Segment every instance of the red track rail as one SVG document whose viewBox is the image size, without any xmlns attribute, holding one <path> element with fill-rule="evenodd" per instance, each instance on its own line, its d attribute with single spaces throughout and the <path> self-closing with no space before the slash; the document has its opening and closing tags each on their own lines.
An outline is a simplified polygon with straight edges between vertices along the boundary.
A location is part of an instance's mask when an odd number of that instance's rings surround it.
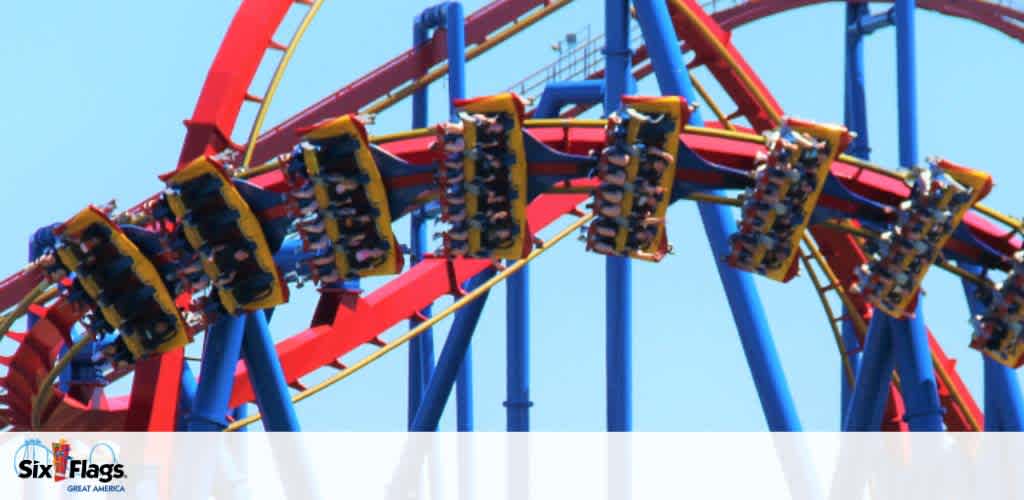
<svg viewBox="0 0 1024 500">
<path fill-rule="evenodd" d="M 426 260 L 366 297 L 341 303 L 330 325 L 316 326 L 282 341 L 278 346 L 287 380 L 292 383 L 319 367 L 333 364 L 352 349 L 370 341 L 391 326 L 410 317 L 425 304 L 450 292 L 446 270 L 442 261 Z M 12 390 L 5 399 L 10 405 L 17 424 L 27 422 L 32 397 L 42 376 L 48 371 L 62 338 L 48 326 L 54 321 L 41 321 L 27 336 L 17 335 L 25 340 L 10 363 L 11 371 L 3 384 Z M 131 429 L 173 428 L 177 396 L 168 399 L 167 395 L 177 390 L 175 379 L 151 373 L 145 380 L 159 380 L 152 385 L 137 383 L 145 375 L 137 369 L 131 405 L 124 422 Z M 748 169 L 753 167 L 755 153 L 761 148 L 758 143 L 686 133 L 681 138 L 700 155 L 713 161 Z M 834 175 L 856 191 L 875 199 L 894 200 L 907 196 L 907 189 L 901 182 L 839 162 L 833 168 Z M 531 134 L 549 146 L 559 148 L 569 145 L 568 152 L 582 154 L 603 144 L 604 134 L 601 128 L 531 128 Z M 530 227 L 540 229 L 585 199 L 585 195 L 546 195 L 536 199 L 529 207 Z M 102 408 L 87 408 L 70 398 L 64 398 L 47 419 L 46 428 L 77 428 L 95 423 L 87 413 L 104 413 Z M 384 149 L 404 159 L 415 161 L 429 155 L 430 136 L 387 143 Z M 1004 239 L 1000 230 L 980 217 L 971 217 L 965 223 L 975 235 L 985 240 L 992 240 L 996 249 L 1009 253 L 1018 247 Z M 251 400 L 243 366 L 238 367 L 232 403 Z M 486 262 L 465 259 L 456 265 L 457 278 L 461 280 L 485 268 Z M 139 392 L 153 394 L 154 410 L 144 412 L 135 407 Z M 280 175 L 268 174 L 255 179 L 256 183 L 272 189 L 279 188 Z M 71 319 L 37 307 L 36 312 L 47 318 L 62 318 L 57 324 L 70 324 Z M 842 266 L 835 269 L 845 283 L 849 283 L 852 267 Z M 107 409 L 119 414 L 124 408 L 122 400 L 111 400 Z M 824 253 L 834 260 L 837 248 L 822 244 Z M 168 367 L 181 367 L 181 360 L 164 356 Z M 540 174 L 548 166 L 534 165 L 530 170 Z"/>
<path fill-rule="evenodd" d="M 367 75 L 354 81 L 261 135 L 258 140 L 254 153 L 254 163 L 260 163 L 289 150 L 294 144 L 295 130 L 312 125 L 325 118 L 356 111 L 395 88 L 423 75 L 424 70 L 446 59 L 446 38 L 435 33 L 434 37 L 422 47 L 409 50 L 382 65 Z M 479 44 L 499 29 L 532 10 L 548 3 L 544 0 L 498 0 L 474 12 L 466 18 L 465 31 L 466 45 Z"/>
</svg>

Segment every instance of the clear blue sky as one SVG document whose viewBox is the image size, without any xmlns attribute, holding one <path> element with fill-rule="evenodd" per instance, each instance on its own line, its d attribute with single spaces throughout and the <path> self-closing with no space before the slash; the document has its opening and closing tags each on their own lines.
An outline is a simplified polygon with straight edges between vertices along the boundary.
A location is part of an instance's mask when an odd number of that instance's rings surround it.
<svg viewBox="0 0 1024 500">
<path fill-rule="evenodd" d="M 190 0 L 179 2 L 8 2 L 0 10 L 5 77 L 0 84 L 0 128 L 7 163 L 0 186 L 0 203 L 10 244 L 0 249 L 0 271 L 6 276 L 25 262 L 27 237 L 35 227 L 68 217 L 88 203 L 101 203 L 115 197 L 127 206 L 161 188 L 156 175 L 174 167 L 184 133 L 181 120 L 189 117 L 212 57 L 239 2 Z M 764 430 L 766 426 L 694 205 L 680 202 L 669 211 L 669 233 L 677 253 L 658 264 L 634 264 L 634 340 L 635 426 L 637 430 Z M 1016 123 L 1024 108 L 1017 94 L 1024 76 L 1024 47 L 992 30 L 924 11 L 918 13 L 920 134 L 921 155 L 939 155 L 993 173 L 998 184 L 989 202 L 1010 214 L 1024 214 L 1015 186 L 1024 185 L 1018 166 Z M 568 241 L 532 266 L 532 422 L 536 430 L 601 430 L 604 425 L 603 258 L 583 252 L 582 243 Z M 830 122 L 842 122 L 843 7 L 831 4 L 806 8 L 740 28 L 732 38 L 789 114 Z M 277 122 L 408 48 L 412 19 L 428 2 L 390 1 L 383 17 L 380 3 L 328 2 L 311 28 L 282 86 L 267 123 Z M 837 354 L 820 305 L 805 277 L 784 286 L 757 279 L 774 336 L 805 429 L 830 431 L 837 427 L 840 374 Z M 318 397 L 300 404 L 297 411 L 306 430 L 402 430 L 406 413 L 406 352 L 403 348 Z M 470 96 L 499 92 L 554 57 L 548 46 L 563 35 L 590 24 L 595 33 L 602 31 L 602 11 L 595 2 L 579 1 L 468 65 Z M 505 318 L 503 286 L 493 290 L 473 344 L 477 427 L 482 430 L 504 429 Z M 883 29 L 867 42 L 867 78 L 873 160 L 893 167 L 897 156 L 894 33 Z M 968 347 L 968 317 L 959 282 L 939 271 L 926 278 L 926 318 L 981 403 L 981 361 Z M 316 298 L 308 286 L 276 314 L 272 326 L 278 338 L 297 332 L 307 324 Z M 409 107 L 406 101 L 380 116 L 370 133 L 393 132 L 409 128 Z M 432 122 L 446 116 L 443 83 L 431 89 Z M 247 133 L 252 114 L 242 113 L 235 140 Z M 641 83 L 641 92 L 657 93 L 652 79 Z M 454 429 L 454 411 L 442 421 L 442 428 Z M 409 234 L 405 220 L 395 224 L 399 235 Z M 268 75 L 263 74 L 252 89 L 261 90 Z M 467 13 L 485 2 L 466 1 Z M 704 72 L 707 86 L 717 87 Z"/>
</svg>

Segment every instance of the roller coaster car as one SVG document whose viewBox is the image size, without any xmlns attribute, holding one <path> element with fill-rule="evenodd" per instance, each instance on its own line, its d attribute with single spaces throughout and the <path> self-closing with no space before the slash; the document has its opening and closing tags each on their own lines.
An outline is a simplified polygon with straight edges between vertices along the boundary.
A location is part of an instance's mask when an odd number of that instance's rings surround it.
<svg viewBox="0 0 1024 500">
<path fill-rule="evenodd" d="M 104 334 L 116 329 L 120 330 L 122 343 L 135 359 L 154 353 L 164 352 L 183 346 L 189 342 L 188 328 L 155 266 L 129 237 L 101 211 L 90 206 L 53 231 L 57 238 L 56 255 L 64 267 L 75 272 L 76 278 L 71 295 L 77 300 L 88 298 L 99 310 L 102 317 L 89 320 L 97 334 Z"/>
<path fill-rule="evenodd" d="M 844 127 L 818 124 L 787 117 L 781 128 L 765 134 L 765 142 L 768 152 L 758 156 L 758 164 L 751 174 L 755 186 L 740 196 L 743 201 L 737 233 L 730 238 L 730 252 L 726 259 L 731 266 L 760 274 L 777 281 L 786 282 L 796 275 L 798 265 L 796 259 L 801 237 L 809 222 L 834 160 L 849 144 L 853 137 Z"/>
<path fill-rule="evenodd" d="M 401 271 L 403 260 L 391 227 L 392 221 L 384 183 L 369 146 L 364 123 L 355 115 L 349 114 L 323 122 L 303 131 L 305 140 L 302 144 L 293 169 L 291 194 L 297 205 L 300 216 L 296 226 L 303 239 L 306 250 L 315 253 L 310 265 L 314 278 L 326 285 L 334 284 L 347 277 L 395 274 Z"/>
<path fill-rule="evenodd" d="M 691 112 L 684 98 L 676 96 L 653 97 L 623 96 L 625 112 L 610 115 L 606 126 L 607 144 L 598 161 L 597 173 L 601 181 L 594 194 L 595 222 L 590 226 L 587 236 L 587 249 L 601 254 L 627 256 L 658 262 L 668 251 L 664 220 L 675 180 L 676 160 L 679 144 L 679 136 Z"/>
<path fill-rule="evenodd" d="M 180 222 L 186 240 L 192 251 L 198 253 L 205 274 L 218 290 L 219 299 L 227 313 L 235 314 L 274 307 L 287 301 L 287 290 L 273 259 L 273 252 L 258 218 L 218 161 L 208 157 L 200 157 L 182 168 L 160 177 L 168 186 L 164 196 L 171 211 Z"/>
<path fill-rule="evenodd" d="M 441 202 L 442 220 L 452 225 L 444 235 L 444 246 L 446 255 L 514 259 L 519 259 L 529 252 L 531 239 L 526 226 L 527 164 L 522 128 L 524 109 L 522 98 L 512 93 L 454 101 L 462 122 L 443 124 L 438 127 L 440 164 L 437 178 L 442 190 Z"/>
<path fill-rule="evenodd" d="M 910 198 L 899 205 L 899 215 L 892 231 L 884 233 L 879 251 L 871 255 L 866 269 L 861 270 L 858 288 L 872 304 L 893 317 L 904 317 L 916 307 L 916 296 L 922 279 L 939 254 L 968 209 L 991 189 L 992 181 L 988 174 L 963 167 L 944 160 L 937 160 L 924 167 L 915 167 L 908 182 L 911 188 Z M 888 279 L 888 275 L 899 276 L 899 280 Z"/>
<path fill-rule="evenodd" d="M 1017 368 L 1024 364 L 1024 294 L 1024 250 L 1013 254 L 1013 268 L 995 289 L 981 290 L 978 298 L 985 306 L 985 311 L 970 320 L 974 329 L 970 346 L 998 362 L 1012 368 Z"/>
</svg>

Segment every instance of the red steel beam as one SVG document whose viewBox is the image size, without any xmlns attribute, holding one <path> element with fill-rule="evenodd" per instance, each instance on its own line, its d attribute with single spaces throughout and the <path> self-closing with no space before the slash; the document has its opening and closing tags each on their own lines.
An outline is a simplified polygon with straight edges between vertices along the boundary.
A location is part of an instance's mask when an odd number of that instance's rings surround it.
<svg viewBox="0 0 1024 500">
<path fill-rule="evenodd" d="M 426 44 L 416 49 L 410 49 L 380 66 L 370 73 L 354 81 L 264 133 L 259 137 L 254 153 L 254 162 L 259 163 L 286 152 L 294 145 L 297 129 L 312 125 L 325 118 L 356 111 L 392 90 L 422 75 L 424 66 L 428 68 L 445 60 L 446 56 L 446 37 L 436 35 Z M 498 0 L 487 5 L 466 17 L 465 28 L 466 45 L 479 44 L 499 29 L 532 10 L 547 4 L 546 0 Z"/>
<path fill-rule="evenodd" d="M 331 324 L 312 327 L 278 343 L 277 348 L 286 380 L 290 384 L 315 370 L 333 363 L 352 350 L 377 338 L 382 332 L 411 317 L 427 305 L 452 292 L 448 272 L 448 264 L 444 258 L 427 258 L 387 284 L 364 297 L 347 297 L 342 300 Z M 580 194 L 540 195 L 527 207 L 527 220 L 532 231 L 537 231 L 573 210 L 589 196 Z M 244 361 L 237 366 L 230 407 L 252 400 L 253 396 Z M 492 263 L 485 259 L 457 259 L 452 261 L 457 283 L 461 283 L 489 267 Z"/>
<path fill-rule="evenodd" d="M 295 0 L 244 0 L 238 9 L 226 33 L 208 72 L 191 119 L 185 121 L 187 131 L 179 160 L 179 166 L 203 154 L 220 152 L 230 144 L 230 137 L 246 94 L 264 56 L 278 27 Z"/>
</svg>

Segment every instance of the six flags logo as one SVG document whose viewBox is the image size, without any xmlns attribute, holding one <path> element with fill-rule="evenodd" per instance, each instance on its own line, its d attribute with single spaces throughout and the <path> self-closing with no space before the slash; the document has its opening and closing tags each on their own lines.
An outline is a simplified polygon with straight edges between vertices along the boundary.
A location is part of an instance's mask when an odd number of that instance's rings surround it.
<svg viewBox="0 0 1024 500">
<path fill-rule="evenodd" d="M 64 439 L 54 442 L 49 449 L 38 439 L 28 439 L 15 453 L 13 462 L 17 477 L 24 479 L 52 479 L 57 482 L 67 479 L 90 479 L 105 484 L 117 479 L 122 479 L 126 477 L 123 464 L 118 463 L 117 457 L 112 447 L 106 443 L 97 444 L 90 449 L 87 459 L 76 459 L 72 457 L 70 444 Z M 93 460 L 99 449 L 101 458 L 104 450 L 109 454 L 109 463 L 97 463 Z M 43 450 L 39 461 L 36 456 L 39 449 Z"/>
</svg>

